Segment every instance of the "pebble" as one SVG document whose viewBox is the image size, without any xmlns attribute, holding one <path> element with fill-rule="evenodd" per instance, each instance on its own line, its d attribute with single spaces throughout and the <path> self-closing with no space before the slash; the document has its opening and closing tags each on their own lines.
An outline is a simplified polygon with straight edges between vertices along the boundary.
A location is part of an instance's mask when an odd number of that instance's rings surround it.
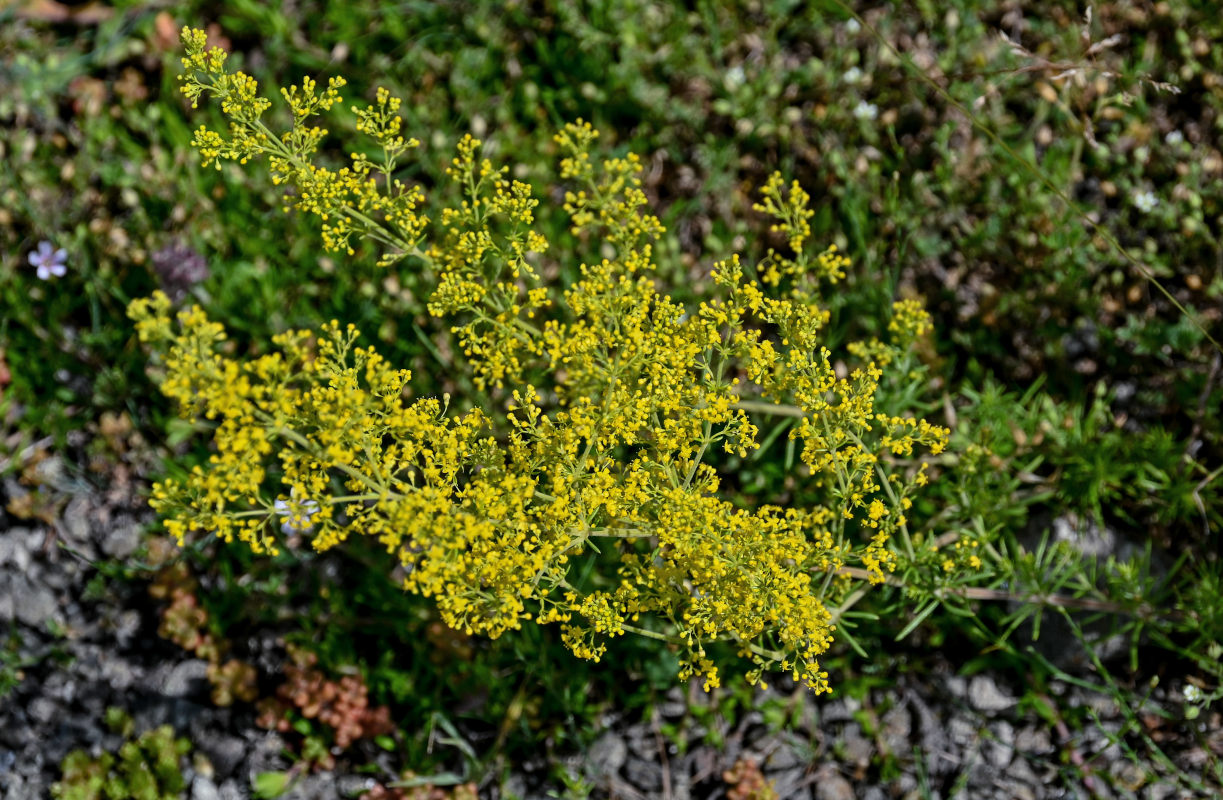
<svg viewBox="0 0 1223 800">
<path fill-rule="evenodd" d="M 910 737 L 912 730 L 912 717 L 906 708 L 901 705 L 897 705 L 884 714 L 881 720 L 881 738 L 891 754 L 898 755 L 907 753 L 910 748 Z"/>
<path fill-rule="evenodd" d="M 996 780 L 996 784 L 999 790 L 999 795 L 1009 800 L 1037 800 L 1035 791 L 1027 785 L 1013 780 L 1008 777 L 1003 777 Z"/>
<path fill-rule="evenodd" d="M 50 722 L 55 718 L 59 711 L 59 706 L 51 700 L 45 697 L 36 697 L 29 704 L 27 709 L 30 717 L 35 721 L 44 725 Z"/>
<path fill-rule="evenodd" d="M 203 737 L 197 742 L 196 748 L 206 756 L 212 765 L 216 776 L 223 779 L 233 775 L 246 757 L 247 745 L 241 738 L 223 734 L 210 734 Z"/>
<path fill-rule="evenodd" d="M 1050 732 L 1046 729 L 1037 727 L 1025 727 L 1017 733 L 1014 744 L 1017 750 L 1025 754 L 1038 755 L 1043 755 L 1053 752 L 1054 748 Z"/>
<path fill-rule="evenodd" d="M 945 678 L 945 686 L 954 697 L 963 698 L 967 693 L 967 680 L 961 676 L 953 675 Z"/>
<path fill-rule="evenodd" d="M 977 675 L 970 682 L 968 688 L 968 700 L 972 707 L 978 711 L 985 712 L 997 712 L 1006 710 L 1014 706 L 1018 702 L 1015 698 L 1003 692 L 993 678 L 985 675 Z"/>
<path fill-rule="evenodd" d="M 92 558 L 94 553 L 90 535 L 89 513 L 90 505 L 88 497 L 84 495 L 78 495 L 68 502 L 58 522 L 58 529 L 67 544 Z"/>
<path fill-rule="evenodd" d="M 853 719 L 853 713 L 861 708 L 861 702 L 847 697 L 834 700 L 824 705 L 820 711 L 820 720 L 825 723 L 849 721 Z"/>
<path fill-rule="evenodd" d="M 855 800 L 855 795 L 852 785 L 832 765 L 825 765 L 816 773 L 815 788 L 815 800 Z"/>
<path fill-rule="evenodd" d="M 125 559 L 133 553 L 139 547 L 142 529 L 142 525 L 130 520 L 125 521 L 119 520 L 104 534 L 101 544 L 102 551 L 108 556 L 117 560 Z"/>
<path fill-rule="evenodd" d="M 323 772 L 305 776 L 295 785 L 292 797 L 296 800 L 333 800 L 344 796 L 339 792 L 336 776 L 332 773 Z"/>
<path fill-rule="evenodd" d="M 160 693 L 169 697 L 186 697 L 208 692 L 207 673 L 208 663 L 201 659 L 190 659 L 174 666 L 164 680 L 159 689 Z"/>
<path fill-rule="evenodd" d="M 651 797 L 660 795 L 663 784 L 663 773 L 661 765 L 656 762 L 634 758 L 627 761 L 624 771 L 625 777 L 629 783 Z"/>
<path fill-rule="evenodd" d="M 676 687 L 666 693 L 666 698 L 663 702 L 659 704 L 659 711 L 662 716 L 667 719 L 677 719 L 683 717 L 687 710 L 687 705 L 682 690 Z"/>
<path fill-rule="evenodd" d="M 1158 781 L 1145 787 L 1142 796 L 1143 800 L 1168 800 L 1176 796 L 1176 787 L 1171 783 L 1167 781 Z"/>
<path fill-rule="evenodd" d="M 114 619 L 114 633 L 121 646 L 127 646 L 139 632 L 142 624 L 140 612 L 134 609 L 127 609 L 118 613 Z"/>
<path fill-rule="evenodd" d="M 12 528 L 0 534 L 0 566 L 11 564 L 14 572 L 23 572 L 28 568 L 30 561 L 30 553 L 26 545 L 26 540 L 30 529 L 22 528 Z"/>
<path fill-rule="evenodd" d="M 963 715 L 952 718 L 948 726 L 949 738 L 957 745 L 963 748 L 969 748 L 976 744 L 978 737 L 977 726 Z"/>
<path fill-rule="evenodd" d="M 2 800 L 29 800 L 33 797 L 38 796 L 36 788 L 31 787 L 27 787 L 25 779 L 19 775 L 11 775 L 7 782 L 7 787 Z"/>
<path fill-rule="evenodd" d="M 869 765 L 874 749 L 873 744 L 866 738 L 862 734 L 860 727 L 856 723 L 845 727 L 842 740 L 844 748 L 845 760 L 856 767 L 863 768 Z"/>
<path fill-rule="evenodd" d="M 337 778 L 335 784 L 339 797 L 355 797 L 364 792 L 371 790 L 376 782 L 373 778 L 367 776 L 353 775 L 342 775 Z"/>
<path fill-rule="evenodd" d="M 15 619 L 15 612 L 12 586 L 14 581 L 13 576 L 0 571 L 0 620 L 10 624 Z"/>
<path fill-rule="evenodd" d="M 216 784 L 210 779 L 201 775 L 197 775 L 192 782 L 191 787 L 191 800 L 220 800 L 220 793 Z"/>
<path fill-rule="evenodd" d="M 55 594 L 47 587 L 33 582 L 24 575 L 18 575 L 12 586 L 12 595 L 13 613 L 18 621 L 32 628 L 42 629 L 46 622 L 58 616 Z"/>
<path fill-rule="evenodd" d="M 1007 778 L 1014 782 L 1019 782 L 1027 785 L 1031 787 L 1040 787 L 1044 782 L 1036 773 L 1027 759 L 1022 757 L 1012 759 L 1006 771 Z"/>
<path fill-rule="evenodd" d="M 762 766 L 766 769 L 774 771 L 782 771 L 804 766 L 807 762 L 801 749 L 804 746 L 788 737 L 777 737 L 777 740 L 767 745 L 761 744 L 755 745 L 760 749 L 770 753 Z"/>
<path fill-rule="evenodd" d="M 786 770 L 777 772 L 765 771 L 766 777 L 773 785 L 777 797 L 789 800 L 811 800 L 811 790 L 807 787 L 808 779 L 806 767 L 795 767 Z"/>
<path fill-rule="evenodd" d="M 1142 787 L 1146 780 L 1146 774 L 1143 769 L 1127 760 L 1121 759 L 1113 762 L 1109 771 L 1116 784 L 1128 791 L 1135 791 Z"/>
<path fill-rule="evenodd" d="M 984 745 L 984 753 L 988 761 L 998 770 L 1005 770 L 1014 756 L 1015 749 L 1014 745 L 1015 735 L 1013 726 L 1005 720 L 1001 720 L 992 724 L 989 728 L 992 737 L 986 739 Z"/>
</svg>

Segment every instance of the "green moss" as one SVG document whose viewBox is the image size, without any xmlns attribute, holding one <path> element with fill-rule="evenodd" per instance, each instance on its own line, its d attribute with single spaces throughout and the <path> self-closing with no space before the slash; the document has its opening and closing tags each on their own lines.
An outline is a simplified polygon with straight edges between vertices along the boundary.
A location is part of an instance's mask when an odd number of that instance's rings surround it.
<svg viewBox="0 0 1223 800">
<path fill-rule="evenodd" d="M 96 758 L 84 750 L 73 751 L 63 760 L 61 780 L 52 786 L 52 796 L 58 800 L 172 800 L 181 797 L 186 788 L 180 762 L 191 746 L 186 739 L 176 738 L 171 726 L 160 726 L 124 743 L 116 753 L 104 752 Z M 106 722 L 114 731 L 131 731 L 131 719 L 123 710 L 111 708 L 107 711 Z"/>
</svg>

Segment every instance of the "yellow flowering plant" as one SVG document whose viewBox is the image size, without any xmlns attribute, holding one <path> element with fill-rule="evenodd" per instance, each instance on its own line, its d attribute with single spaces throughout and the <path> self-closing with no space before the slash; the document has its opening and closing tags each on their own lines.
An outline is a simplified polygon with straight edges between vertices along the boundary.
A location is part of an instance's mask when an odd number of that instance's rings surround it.
<svg viewBox="0 0 1223 800">
<path fill-rule="evenodd" d="M 247 361 L 226 351 L 224 328 L 195 307 L 177 311 L 162 293 L 132 303 L 129 315 L 160 363 L 161 389 L 188 419 L 211 421 L 213 450 L 207 464 L 155 486 L 151 503 L 179 541 L 199 530 L 268 554 L 304 536 L 320 552 L 356 536 L 373 537 L 405 567 L 404 589 L 433 599 L 447 625 L 494 638 L 528 623 L 560 626 L 564 642 L 577 657 L 599 660 L 609 638 L 631 633 L 664 641 L 679 652 L 681 679 L 697 675 L 709 689 L 720 682 L 709 645 L 728 641 L 747 663 L 750 682 L 780 669 L 818 692 L 830 689 L 819 659 L 831 644 L 842 610 L 903 563 L 939 562 L 909 536 L 906 516 L 928 473 L 919 454 L 941 452 L 949 432 L 915 417 L 882 413 L 875 407 L 884 368 L 902 358 L 929 327 L 929 317 L 911 300 L 896 304 L 888 337 L 849 348 L 854 367 L 839 371 L 821 337 L 829 315 L 818 306 L 819 286 L 842 277 L 849 261 L 832 249 L 809 254 L 809 197 L 776 175 L 765 185 L 760 206 L 788 240 L 789 256 L 773 252 L 754 270 L 734 255 L 713 265 L 711 296 L 686 307 L 659 285 L 654 244 L 664 227 L 648 208 L 636 155 L 596 160 L 596 131 L 579 120 L 556 134 L 566 211 L 577 239 L 599 251 L 564 289 L 541 277 L 540 256 L 551 244 L 535 227 L 533 190 L 480 156 L 480 141 L 464 137 L 447 173 L 465 199 L 427 219 L 424 192 L 397 179 L 397 166 L 417 141 L 402 138 L 397 99 L 380 89 L 372 106 L 355 110 L 358 132 L 373 140 L 373 154 L 354 153 L 348 166 L 330 170 L 315 163 L 324 132 L 311 119 L 340 102 L 340 78 L 320 94 L 313 80 L 282 93 L 292 113 L 292 127 L 278 134 L 263 121 L 270 106 L 251 77 L 226 70 L 224 51 L 206 48 L 203 31 L 184 29 L 183 91 L 192 102 L 211 95 L 229 120 L 228 134 L 200 128 L 194 142 L 206 162 L 266 160 L 290 207 L 319 216 L 324 245 L 343 254 L 360 238 L 383 247 L 382 265 L 413 273 L 430 291 L 428 310 L 448 321 L 479 398 L 413 397 L 410 374 L 358 343 L 359 332 L 336 322 L 275 337 L 274 350 Z M 720 467 L 758 448 L 759 426 L 774 416 L 790 417 L 801 458 L 794 475 L 822 498 L 812 507 L 740 506 Z"/>
</svg>

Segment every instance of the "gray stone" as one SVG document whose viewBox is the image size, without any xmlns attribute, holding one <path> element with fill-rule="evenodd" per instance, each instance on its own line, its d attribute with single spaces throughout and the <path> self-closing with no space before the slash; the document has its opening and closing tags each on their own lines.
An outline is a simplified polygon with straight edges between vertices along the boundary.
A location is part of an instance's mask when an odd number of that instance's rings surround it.
<svg viewBox="0 0 1223 800">
<path fill-rule="evenodd" d="M 637 757 L 646 760 L 651 760 L 657 756 L 657 742 L 652 731 L 644 725 L 633 725 L 623 732 L 622 739 L 627 745 L 630 752 Z"/>
<path fill-rule="evenodd" d="M 364 792 L 370 791 L 377 782 L 372 778 L 367 776 L 355 775 L 341 775 L 336 780 L 336 787 L 339 797 L 355 797 Z"/>
<path fill-rule="evenodd" d="M 780 772 L 766 774 L 766 778 L 773 786 L 777 797 L 789 800 L 811 800 L 811 790 L 807 787 L 808 779 L 806 767 L 796 767 Z"/>
<path fill-rule="evenodd" d="M 140 613 L 134 609 L 128 609 L 119 613 L 113 621 L 115 635 L 122 647 L 130 644 L 131 640 L 139 633 L 142 623 Z"/>
<path fill-rule="evenodd" d="M 684 716 L 687 710 L 687 704 L 682 690 L 677 687 L 673 687 L 666 695 L 666 699 L 659 705 L 659 712 L 664 718 L 671 719 L 676 719 Z"/>
<path fill-rule="evenodd" d="M 32 628 L 42 628 L 46 622 L 57 616 L 57 611 L 55 595 L 46 586 L 35 584 L 24 576 L 19 575 L 12 588 L 12 599 L 14 614 L 18 621 Z"/>
<path fill-rule="evenodd" d="M 590 746 L 587 755 L 587 765 L 592 768 L 594 774 L 603 775 L 616 773 L 622 768 L 628 758 L 628 747 L 623 738 L 610 731 L 605 733 Z"/>
<path fill-rule="evenodd" d="M 824 704 L 820 709 L 820 720 L 824 723 L 849 721 L 853 719 L 853 713 L 861 708 L 861 704 L 852 698 L 844 697 Z"/>
<path fill-rule="evenodd" d="M 1145 787 L 1142 796 L 1143 800 L 1169 800 L 1175 796 L 1177 791 L 1176 786 L 1170 782 L 1161 780 Z"/>
<path fill-rule="evenodd" d="M 1128 791 L 1137 791 L 1146 781 L 1146 772 L 1139 766 L 1127 760 L 1118 760 L 1113 762 L 1109 768 L 1109 773 L 1113 779 L 1115 784 Z"/>
<path fill-rule="evenodd" d="M 885 745 L 892 754 L 901 754 L 909 751 L 909 744 L 912 731 L 912 718 L 908 710 L 902 705 L 897 705 L 884 714 L 881 720 L 881 728 L 880 735 Z"/>
<path fill-rule="evenodd" d="M 1054 748 L 1049 730 L 1043 728 L 1032 726 L 1021 729 L 1016 736 L 1014 746 L 1022 753 L 1036 755 L 1045 755 L 1053 752 Z"/>
<path fill-rule="evenodd" d="M 70 490 L 74 487 L 61 457 L 56 455 L 44 459 L 37 464 L 35 471 L 39 484 L 43 486 L 49 486 L 62 492 Z"/>
<path fill-rule="evenodd" d="M 762 767 L 768 771 L 782 771 L 806 765 L 806 759 L 798 743 L 792 741 L 788 738 L 781 738 L 771 747 L 766 749 L 770 752 Z"/>
<path fill-rule="evenodd" d="M 1086 692 L 1082 697 L 1076 695 L 1074 699 L 1074 705 L 1085 705 L 1090 708 L 1100 717 L 1107 720 L 1119 716 L 1120 710 L 1115 700 L 1110 696 L 1093 692 Z"/>
<path fill-rule="evenodd" d="M 334 773 L 321 772 L 303 777 L 295 786 L 290 796 L 295 800 L 333 800 L 343 796 L 339 793 Z"/>
<path fill-rule="evenodd" d="M 690 775 L 688 771 L 684 769 L 675 769 L 673 768 L 671 772 L 671 796 L 672 800 L 691 800 L 691 784 Z M 803 800 L 809 800 L 809 796 L 801 799 Z"/>
<path fill-rule="evenodd" d="M 220 793 L 218 788 L 214 782 L 210 779 L 201 775 L 196 775 L 191 785 L 191 800 L 220 800 Z"/>
<path fill-rule="evenodd" d="M 1005 772 L 1005 776 L 1012 782 L 1017 782 L 1025 784 L 1031 787 L 1041 787 L 1045 782 L 1032 768 L 1028 761 L 1024 757 L 1019 758 L 1014 758 L 1008 766 Z"/>
<path fill-rule="evenodd" d="M 89 516 L 90 505 L 87 497 L 83 495 L 78 495 L 71 500 L 65 508 L 58 522 L 58 529 L 61 536 L 68 545 L 90 556 L 94 555 L 94 550 L 91 542 Z"/>
<path fill-rule="evenodd" d="M 29 704 L 27 709 L 30 716 L 35 721 L 45 725 L 53 720 L 59 712 L 59 706 L 51 700 L 45 697 L 36 697 Z"/>
<path fill-rule="evenodd" d="M 951 741 L 962 748 L 972 748 L 978 740 L 978 727 L 966 717 L 957 716 L 952 718 L 948 726 L 948 730 Z"/>
<path fill-rule="evenodd" d="M 14 774 L 10 776 L 7 781 L 7 789 L 3 800 L 28 800 L 33 797 L 38 796 L 38 786 L 27 786 L 25 780 L 22 776 Z"/>
<path fill-rule="evenodd" d="M 815 779 L 815 800 L 855 800 L 855 794 L 852 786 L 832 765 L 826 765 L 817 772 Z"/>
<path fill-rule="evenodd" d="M 0 621 L 11 623 L 15 617 L 15 612 L 13 594 L 13 588 L 16 582 L 15 576 L 0 570 Z"/>
<path fill-rule="evenodd" d="M 1084 555 L 1102 559 L 1117 553 L 1118 546 L 1118 538 L 1115 532 L 1107 528 L 1100 529 L 1093 520 L 1082 520 L 1072 516 L 1064 516 L 1054 519 L 1051 528 L 1052 542 L 1063 542 L 1069 544 Z"/>
<path fill-rule="evenodd" d="M 967 693 L 967 682 L 965 678 L 957 675 L 951 675 L 946 677 L 945 684 L 949 692 L 954 696 L 958 698 L 964 698 Z"/>
<path fill-rule="evenodd" d="M 810 735 L 819 730 L 820 713 L 815 702 L 808 701 L 801 704 L 797 730 L 803 734 Z"/>
<path fill-rule="evenodd" d="M 932 756 L 945 748 L 947 737 L 945 728 L 934 711 L 918 694 L 912 691 L 908 691 L 905 698 L 907 703 L 913 710 L 919 725 L 921 740 L 921 746 L 924 752 Z"/>
<path fill-rule="evenodd" d="M 1014 745 L 1015 737 L 1014 729 L 1007 721 L 998 721 L 991 725 L 989 729 L 992 737 L 986 739 L 983 749 L 986 758 L 997 770 L 1005 770 L 1014 756 L 1015 749 Z"/>
<path fill-rule="evenodd" d="M 28 568 L 30 561 L 30 554 L 26 542 L 30 529 L 22 528 L 13 528 L 0 533 L 0 566 L 11 564 L 14 572 L 23 572 Z"/>
<path fill-rule="evenodd" d="M 625 777 L 629 783 L 649 796 L 658 796 L 663 786 L 662 769 L 661 765 L 654 761 L 647 761 L 634 758 L 627 761 L 624 771 Z"/>
<path fill-rule="evenodd" d="M 843 736 L 843 744 L 846 762 L 859 768 L 863 768 L 869 765 L 874 749 L 873 744 L 862 735 L 860 727 L 856 724 L 846 726 Z"/>
<path fill-rule="evenodd" d="M 65 561 L 45 570 L 39 569 L 37 564 L 32 564 L 29 574 L 36 582 L 41 583 L 54 592 L 67 592 L 74 587 L 80 570 L 74 561 Z"/>
<path fill-rule="evenodd" d="M 995 784 L 998 788 L 996 796 L 1004 798 L 1007 800 L 1038 800 L 1038 796 L 1032 788 L 1025 784 L 1005 778 L 995 779 Z"/>
<path fill-rule="evenodd" d="M 140 525 L 130 520 L 125 521 L 119 520 L 103 534 L 101 549 L 108 556 L 115 559 L 124 559 L 131 555 L 139 546 L 142 529 Z"/>
<path fill-rule="evenodd" d="M 1014 706 L 1018 702 L 1015 698 L 1003 692 L 991 676 L 979 675 L 973 678 L 968 687 L 968 700 L 973 708 L 982 712 L 998 712 L 1006 710 Z"/>
<path fill-rule="evenodd" d="M 219 788 L 219 792 L 221 800 L 246 800 L 247 795 L 240 786 L 237 780 L 232 779 L 223 782 Z"/>
<path fill-rule="evenodd" d="M 80 687 L 79 682 L 72 676 L 64 672 L 55 672 L 48 676 L 42 686 L 43 694 L 67 704 L 75 701 Z"/>
<path fill-rule="evenodd" d="M 242 739 L 233 736 L 223 735 L 214 736 L 210 735 L 202 739 L 196 748 L 210 760 L 217 777 L 221 779 L 227 778 L 234 774 L 246 757 L 247 745 Z"/>
<path fill-rule="evenodd" d="M 175 665 L 164 679 L 159 689 L 161 694 L 171 697 L 187 697 L 198 693 L 207 691 L 207 662 L 201 659 L 191 659 Z"/>
<path fill-rule="evenodd" d="M 967 785 L 971 790 L 968 795 L 974 798 L 986 796 L 987 791 L 992 788 L 998 771 L 985 760 L 974 755 L 968 769 L 969 777 Z"/>
</svg>

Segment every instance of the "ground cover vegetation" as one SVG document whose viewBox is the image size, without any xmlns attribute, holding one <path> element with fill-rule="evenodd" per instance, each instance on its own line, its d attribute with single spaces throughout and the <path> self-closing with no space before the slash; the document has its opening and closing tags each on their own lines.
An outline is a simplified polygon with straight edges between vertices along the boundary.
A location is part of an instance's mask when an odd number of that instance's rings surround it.
<svg viewBox="0 0 1223 800">
<path fill-rule="evenodd" d="M 293 744 L 293 769 L 264 775 L 252 790 L 273 797 L 310 770 L 359 767 L 370 747 L 393 754 L 405 778 L 371 796 L 471 796 L 538 752 L 581 752 L 608 711 L 648 716 L 672 686 L 692 679 L 691 714 L 745 715 L 761 682 L 849 693 L 914 667 L 935 648 L 973 671 L 1011 671 L 1058 724 L 1093 725 L 1044 691 L 1051 679 L 1072 679 L 1109 693 L 1128 714 L 1113 743 L 1192 793 L 1220 782 L 1223 631 L 1221 362 L 1223 302 L 1223 51 L 1209 4 L 952 3 L 891 10 L 835 3 L 601 3 L 205 4 L 7 7 L 0 14 L 0 260 L 4 521 L 55 519 L 63 502 L 39 465 L 65 453 L 85 480 L 146 482 L 160 521 L 131 559 L 98 567 L 101 575 L 149 586 L 167 639 L 206 662 L 214 703 L 248 709 Z M 187 752 L 170 734 L 126 731 L 120 756 L 79 753 L 65 760 L 62 796 L 97 796 L 149 772 L 176 797 L 166 766 Z M 1159 681 L 1182 693 L 1183 714 L 1157 724 L 1142 714 L 1144 695 Z M 21 632 L 15 627 L 0 663 L 0 692 L 22 680 Z M 1168 728 L 1202 746 L 1193 769 L 1161 756 Z M 729 792 L 767 797 L 754 764 L 728 772 Z M 275 657 L 243 648 L 256 631 L 275 630 L 287 644 Z M 555 759 L 556 781 L 580 790 Z"/>
</svg>

